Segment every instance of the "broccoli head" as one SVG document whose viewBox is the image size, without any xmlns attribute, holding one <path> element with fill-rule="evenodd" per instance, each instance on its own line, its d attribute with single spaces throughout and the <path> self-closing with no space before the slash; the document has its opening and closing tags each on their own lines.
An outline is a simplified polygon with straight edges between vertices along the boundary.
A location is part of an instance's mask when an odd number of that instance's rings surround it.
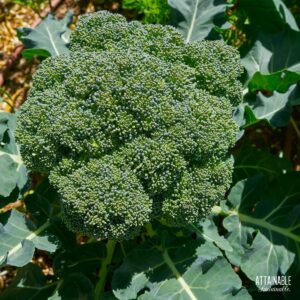
<svg viewBox="0 0 300 300">
<path fill-rule="evenodd" d="M 71 230 L 99 238 L 108 238 L 116 240 L 128 239 L 137 234 L 142 226 L 155 218 L 174 226 L 182 226 L 206 216 L 214 205 L 223 197 L 231 182 L 232 166 L 230 149 L 234 144 L 239 129 L 232 118 L 233 108 L 242 101 L 241 85 L 237 79 L 242 71 L 238 52 L 220 41 L 203 41 L 185 44 L 183 37 L 171 26 L 145 25 L 135 21 L 128 23 L 123 16 L 106 12 L 99 12 L 81 16 L 72 34 L 69 53 L 53 58 L 48 58 L 42 62 L 33 79 L 33 84 L 27 100 L 20 110 L 16 134 L 25 163 L 31 170 L 49 174 L 50 181 L 60 194 L 65 223 Z"/>
</svg>

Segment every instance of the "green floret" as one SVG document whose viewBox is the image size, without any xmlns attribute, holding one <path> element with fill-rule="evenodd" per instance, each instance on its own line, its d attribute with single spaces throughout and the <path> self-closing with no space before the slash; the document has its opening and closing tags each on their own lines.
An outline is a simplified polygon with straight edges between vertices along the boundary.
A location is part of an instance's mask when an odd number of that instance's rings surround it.
<svg viewBox="0 0 300 300">
<path fill-rule="evenodd" d="M 54 172 L 50 175 L 50 179 L 55 182 L 59 192 L 62 197 L 62 206 L 67 226 L 72 230 L 78 232 L 97 238 L 106 238 L 120 240 L 132 237 L 138 233 L 140 228 L 146 223 L 150 221 L 150 217 L 152 210 L 152 201 L 144 191 L 142 186 L 132 171 L 118 168 L 110 161 L 110 157 L 105 157 L 100 160 L 91 160 L 85 165 L 69 175 L 62 176 Z"/>
<path fill-rule="evenodd" d="M 202 41 L 200 42 L 196 42 L 188 45 L 187 50 L 187 60 L 189 64 L 194 66 L 195 68 L 197 80 L 197 85 L 200 89 L 204 87 L 210 94 L 218 96 L 218 97 L 223 96 L 229 100 L 234 105 L 238 105 L 241 101 L 241 90 L 242 86 L 240 81 L 235 80 L 242 72 L 242 67 L 238 62 L 237 65 L 232 64 L 233 61 L 239 62 L 239 53 L 233 50 L 231 46 L 226 45 L 221 41 L 217 41 L 213 43 L 206 41 Z"/>
<path fill-rule="evenodd" d="M 168 198 L 163 201 L 162 208 L 162 216 L 164 217 L 168 224 L 176 226 L 182 225 L 183 226 L 188 223 L 196 222 L 201 217 L 207 216 L 210 212 L 213 205 L 218 203 L 229 187 L 231 182 L 231 176 L 233 169 L 233 162 L 231 158 L 224 161 L 216 161 L 212 160 L 208 161 L 207 165 L 202 167 L 192 168 L 184 173 L 174 190 L 174 193 Z"/>
<path fill-rule="evenodd" d="M 186 161 L 178 149 L 176 144 L 170 141 L 161 139 L 137 138 L 132 142 L 127 144 L 118 154 L 114 159 L 121 169 L 123 165 L 130 166 L 143 185 L 148 194 L 153 197 L 173 191 L 174 185 L 181 177 L 183 172 L 186 168 Z"/>
<path fill-rule="evenodd" d="M 233 108 L 242 100 L 241 84 L 237 79 L 242 70 L 237 51 L 219 41 L 207 41 L 185 44 L 182 36 L 173 27 L 157 25 L 143 25 L 138 22 L 127 23 L 124 17 L 106 12 L 100 12 L 79 17 L 77 26 L 71 36 L 70 53 L 44 60 L 33 78 L 33 84 L 27 100 L 20 110 L 16 134 L 25 163 L 31 170 L 49 174 L 51 183 L 60 193 L 64 220 L 71 230 L 95 237 L 119 240 L 133 238 L 144 224 L 155 218 L 164 220 L 173 226 L 181 226 L 206 216 L 210 210 L 224 195 L 231 182 L 232 162 L 229 153 L 235 142 L 238 128 L 232 118 Z"/>
</svg>

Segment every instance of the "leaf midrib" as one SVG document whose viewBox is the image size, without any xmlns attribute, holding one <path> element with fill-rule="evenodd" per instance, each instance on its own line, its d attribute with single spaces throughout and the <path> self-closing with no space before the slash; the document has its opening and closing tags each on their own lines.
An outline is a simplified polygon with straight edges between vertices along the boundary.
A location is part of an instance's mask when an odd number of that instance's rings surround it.
<svg viewBox="0 0 300 300">
<path fill-rule="evenodd" d="M 56 47 L 56 46 L 53 39 L 50 31 L 49 30 L 48 26 L 46 25 L 45 24 L 45 28 L 49 36 L 50 41 L 55 52 L 57 56 L 60 54 L 57 48 Z"/>
<path fill-rule="evenodd" d="M 251 224 L 257 225 L 266 229 L 280 234 L 284 236 L 288 237 L 296 242 L 300 242 L 300 236 L 296 235 L 289 231 L 289 228 L 282 228 L 265 221 L 261 219 L 255 218 L 251 216 L 246 215 L 239 212 L 238 211 L 238 215 L 241 221 L 244 222 Z"/>
<path fill-rule="evenodd" d="M 185 42 L 188 43 L 189 43 L 191 39 L 192 33 L 194 29 L 197 13 L 198 10 L 199 0 L 196 0 L 195 7 L 192 18 L 190 27 L 188 31 L 187 37 Z"/>
<path fill-rule="evenodd" d="M 50 226 L 50 222 L 48 219 L 44 224 L 31 233 L 26 237 L 25 236 L 21 242 L 20 242 L 10 250 L 8 252 L 7 256 L 10 256 L 14 254 L 19 250 L 22 248 L 22 243 L 24 240 L 28 240 L 31 241 L 42 232 Z"/>
<path fill-rule="evenodd" d="M 162 258 L 163 256 L 164 261 L 169 268 L 172 272 L 181 286 L 182 286 L 183 290 L 186 291 L 186 292 L 191 300 L 197 300 L 197 298 L 192 291 L 189 286 L 184 279 L 180 273 L 177 269 L 175 265 L 171 259 L 166 249 L 163 253 Z"/>
</svg>

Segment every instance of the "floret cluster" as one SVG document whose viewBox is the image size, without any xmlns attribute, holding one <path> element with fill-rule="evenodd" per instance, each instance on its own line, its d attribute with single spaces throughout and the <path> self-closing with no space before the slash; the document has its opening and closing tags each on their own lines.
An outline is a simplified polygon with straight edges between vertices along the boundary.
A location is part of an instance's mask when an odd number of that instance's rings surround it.
<svg viewBox="0 0 300 300">
<path fill-rule="evenodd" d="M 131 238 L 139 232 L 141 227 L 155 218 L 174 226 L 181 226 L 206 216 L 214 205 L 223 197 L 231 182 L 232 166 L 229 150 L 234 144 L 238 129 L 232 118 L 233 109 L 241 100 L 241 85 L 237 79 L 242 71 L 238 52 L 220 41 L 204 41 L 185 44 L 184 39 L 172 26 L 144 25 L 136 21 L 128 23 L 123 16 L 104 12 L 81 16 L 71 36 L 70 52 L 61 56 L 44 60 L 34 78 L 28 99 L 19 112 L 17 135 L 24 161 L 31 170 L 49 174 L 50 182 L 59 190 L 65 222 L 70 229 L 93 237 L 120 240 Z"/>
</svg>

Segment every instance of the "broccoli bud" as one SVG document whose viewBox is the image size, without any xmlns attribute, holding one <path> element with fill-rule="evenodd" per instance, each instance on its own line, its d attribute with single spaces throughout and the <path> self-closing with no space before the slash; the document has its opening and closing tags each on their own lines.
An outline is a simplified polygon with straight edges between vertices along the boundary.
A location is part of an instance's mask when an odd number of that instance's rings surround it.
<svg viewBox="0 0 300 300">
<path fill-rule="evenodd" d="M 20 110 L 16 134 L 25 163 L 31 170 L 49 174 L 50 181 L 60 194 L 65 223 L 71 230 L 99 238 L 108 238 L 116 240 L 128 239 L 137 234 L 142 226 L 155 218 L 163 220 L 173 226 L 181 226 L 206 216 L 212 207 L 223 197 L 231 182 L 232 166 L 229 149 L 234 145 L 238 129 L 232 118 L 233 107 L 241 102 L 242 94 L 241 84 L 237 79 L 242 70 L 237 51 L 220 41 L 204 41 L 186 44 L 182 36 L 171 26 L 145 25 L 135 21 L 128 23 L 123 16 L 106 12 L 100 12 L 81 16 L 71 36 L 70 52 L 54 58 L 48 58 L 42 62 L 33 79 L 33 84 L 27 100 Z"/>
</svg>

